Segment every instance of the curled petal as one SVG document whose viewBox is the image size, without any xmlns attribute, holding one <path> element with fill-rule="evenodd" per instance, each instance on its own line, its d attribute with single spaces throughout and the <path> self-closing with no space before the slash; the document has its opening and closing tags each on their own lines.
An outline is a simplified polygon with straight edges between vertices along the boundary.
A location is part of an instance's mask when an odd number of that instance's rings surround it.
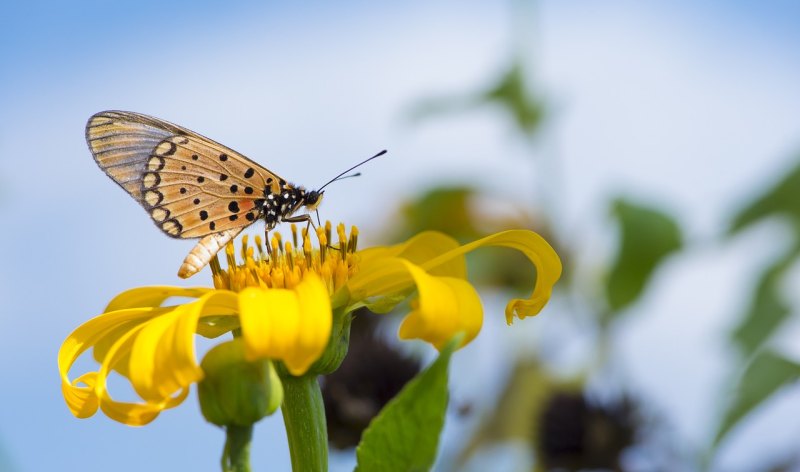
<svg viewBox="0 0 800 472">
<path fill-rule="evenodd" d="M 413 264 L 420 265 L 440 255 L 458 249 L 461 245 L 453 238 L 440 232 L 429 231 L 421 233 L 402 243 L 388 247 L 380 247 L 370 248 L 359 252 L 360 259 L 359 264 L 362 272 L 369 272 L 370 268 L 380 264 L 387 258 L 396 257 L 407 260 Z M 463 258 L 454 257 L 439 264 L 429 272 L 436 275 L 466 278 L 466 264 Z"/>
<path fill-rule="evenodd" d="M 194 334 L 201 316 L 233 316 L 237 307 L 236 294 L 224 291 L 207 291 L 197 301 L 175 307 L 145 307 L 122 309 L 103 314 L 82 325 L 67 337 L 59 352 L 58 365 L 62 380 L 62 391 L 72 414 L 82 418 L 93 415 L 99 406 L 109 417 L 126 424 L 138 426 L 150 422 L 164 409 L 173 407 L 182 402 L 188 393 L 188 386 L 202 375 L 194 359 Z M 136 392 L 144 399 L 145 403 L 118 402 L 111 397 L 107 390 L 107 379 L 112 371 L 118 371 L 129 377 Z M 100 371 L 83 374 L 73 381 L 68 380 L 69 370 L 80 355 L 92 347 L 102 350 Z M 183 296 L 188 296 L 187 292 L 179 292 Z"/>
<path fill-rule="evenodd" d="M 429 271 L 443 264 L 449 263 L 452 258 L 458 257 L 477 248 L 489 246 L 508 247 L 522 252 L 536 267 L 536 281 L 534 289 L 529 299 L 513 299 L 507 304 L 505 312 L 507 324 L 511 324 L 515 316 L 520 319 L 538 314 L 550 298 L 553 286 L 560 277 L 562 269 L 559 257 L 550 245 L 540 236 L 532 231 L 524 230 L 510 230 L 491 235 L 442 254 L 422 264 L 423 268 Z"/>
<path fill-rule="evenodd" d="M 403 244 L 387 248 L 377 248 L 364 251 L 359 271 L 348 282 L 350 308 L 361 306 L 378 307 L 382 311 L 388 311 L 404 297 L 414 285 L 409 271 L 401 270 L 389 262 L 394 257 L 400 258 L 411 253 L 416 260 L 416 265 L 429 274 L 464 278 L 461 269 L 465 254 L 476 249 L 489 246 L 507 247 L 522 252 L 536 267 L 536 283 L 529 299 L 513 299 L 507 304 L 505 312 L 507 323 L 511 324 L 515 316 L 521 319 L 537 314 L 549 300 L 553 286 L 559 278 L 562 268 L 558 256 L 550 245 L 538 234 L 527 230 L 509 230 L 460 246 L 447 236 L 431 232 L 423 233 Z M 425 251 L 417 247 L 426 244 L 442 252 Z"/>
<path fill-rule="evenodd" d="M 62 391 L 70 411 L 76 416 L 83 418 L 90 416 L 96 411 L 99 400 L 95 390 L 97 384 L 106 380 L 97 378 L 97 372 L 82 375 L 73 381 L 69 381 L 69 371 L 76 360 L 87 350 L 98 344 L 106 344 L 112 346 L 130 331 L 124 332 L 119 330 L 119 325 L 137 326 L 169 310 L 162 308 L 141 308 L 135 309 L 121 310 L 96 317 L 80 326 L 69 335 L 60 348 L 58 356 L 58 367 L 61 377 Z"/>
<path fill-rule="evenodd" d="M 402 264 L 414 279 L 418 292 L 418 298 L 413 304 L 414 308 L 401 324 L 399 334 L 402 339 L 418 338 L 429 342 L 441 350 L 457 333 L 465 333 L 461 346 L 470 342 L 480 331 L 483 318 L 481 302 L 477 292 L 467 281 L 457 278 L 432 276 L 413 264 L 403 261 Z"/>
<path fill-rule="evenodd" d="M 334 305 L 347 304 L 347 312 L 363 306 L 377 313 L 387 313 L 407 297 L 414 286 L 414 282 L 408 270 L 387 261 L 402 260 L 418 265 L 430 260 L 443 253 L 449 253 L 460 247 L 456 240 L 442 233 L 430 231 L 421 233 L 403 243 L 388 247 L 375 247 L 359 252 L 359 271 L 351 277 L 346 285 L 349 304 L 338 301 L 340 294 L 335 298 Z M 428 272 L 435 275 L 466 278 L 466 264 L 463 256 L 449 258 Z"/>
<path fill-rule="evenodd" d="M 239 293 L 239 302 L 242 336 L 245 342 L 247 358 L 253 360 L 261 358 L 278 359 L 283 361 L 291 374 L 302 375 L 323 352 L 329 340 L 332 323 L 330 297 L 327 287 L 319 277 L 309 273 L 294 289 L 272 289 L 248 288 Z"/>
<path fill-rule="evenodd" d="M 104 413 L 112 419 L 133 426 L 140 426 L 148 423 L 155 419 L 162 410 L 175 406 L 183 401 L 188 394 L 188 388 L 179 393 L 176 397 L 167 399 L 162 402 L 155 403 L 151 402 L 142 403 L 120 402 L 112 399 L 107 390 L 106 380 L 114 365 L 124 358 L 131 349 L 131 344 L 144 325 L 141 325 L 127 333 L 110 349 L 98 373 L 95 393 L 99 399 L 100 406 Z"/>
<path fill-rule="evenodd" d="M 87 418 L 93 416 L 97 410 L 99 405 L 99 401 L 94 390 L 97 374 L 96 372 L 90 372 L 80 376 L 71 382 L 62 380 L 61 390 L 68 407 L 74 416 L 81 418 Z"/>
<path fill-rule="evenodd" d="M 137 393 L 147 402 L 162 403 L 201 378 L 202 371 L 196 361 L 194 337 L 200 317 L 206 315 L 220 315 L 225 312 L 234 313 L 237 306 L 237 300 L 234 293 L 225 291 L 210 291 L 194 302 L 174 307 L 167 313 L 147 323 L 135 337 L 130 353 L 129 367 L 130 379 Z"/>
</svg>

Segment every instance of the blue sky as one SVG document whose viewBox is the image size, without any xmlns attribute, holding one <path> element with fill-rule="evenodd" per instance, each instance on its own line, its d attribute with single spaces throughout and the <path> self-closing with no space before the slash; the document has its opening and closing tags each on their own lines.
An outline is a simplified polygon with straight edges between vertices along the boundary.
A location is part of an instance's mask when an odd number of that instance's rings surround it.
<svg viewBox="0 0 800 472">
<path fill-rule="evenodd" d="M 432 94 L 465 92 L 488 84 L 508 60 L 511 10 L 502 2 L 406 2 L 401 5 L 354 2 L 273 5 L 239 1 L 220 6 L 213 2 L 16 2 L 0 6 L 0 213 L 7 226 L 0 236 L 7 266 L 0 274 L 0 319 L 4 326 L 0 362 L 5 387 L 0 397 L 0 442 L 16 470 L 139 470 L 149 468 L 215 470 L 223 434 L 200 419 L 193 398 L 145 428 L 131 429 L 98 416 L 82 422 L 71 417 L 60 396 L 55 361 L 59 344 L 76 325 L 96 314 L 113 295 L 131 286 L 179 282 L 174 272 L 191 244 L 168 240 L 156 231 L 143 211 L 96 168 L 84 143 L 83 130 L 87 117 L 103 109 L 130 109 L 174 121 L 231 146 L 296 182 L 313 187 L 379 149 L 390 149 L 390 158 L 370 164 L 362 176 L 327 192 L 322 216 L 376 230 L 393 216 L 388 210 L 403 197 L 437 182 L 477 182 L 497 195 L 529 200 L 536 195 L 526 172 L 518 172 L 527 151 L 493 109 L 409 127 L 402 118 L 415 101 Z M 536 78 L 554 110 L 540 153 L 558 156 L 564 176 L 563 228 L 588 249 L 588 264 L 604 255 L 603 237 L 581 242 L 581 235 L 602 234 L 601 203 L 610 195 L 624 192 L 676 210 L 695 242 L 714 239 L 737 204 L 795 160 L 800 140 L 800 35 L 796 28 L 800 8 L 792 2 L 771 2 L 769 7 L 749 2 L 565 2 L 550 1 L 537 6 Z M 750 281 L 746 275 L 767 258 L 759 256 L 764 240 L 780 241 L 780 230 L 767 228 L 745 236 L 729 248 L 695 252 L 672 262 L 646 299 L 651 315 L 626 328 L 620 347 L 633 380 L 667 414 L 686 443 L 702 441 L 710 423 L 696 420 L 716 406 L 715 381 L 722 380 L 725 353 L 711 342 L 729 325 Z M 770 415 L 798 414 L 796 391 L 734 438 L 723 459 L 734 465 L 799 437 L 798 428 L 770 437 Z M 289 462 L 279 418 L 260 424 L 256 434 L 255 469 L 284 470 Z M 488 328 L 475 351 L 494 348 L 507 332 Z M 657 340 L 681 339 L 683 350 Z M 535 323 L 526 323 L 525 332 L 535 336 Z M 190 283 L 207 285 L 207 273 Z"/>
</svg>

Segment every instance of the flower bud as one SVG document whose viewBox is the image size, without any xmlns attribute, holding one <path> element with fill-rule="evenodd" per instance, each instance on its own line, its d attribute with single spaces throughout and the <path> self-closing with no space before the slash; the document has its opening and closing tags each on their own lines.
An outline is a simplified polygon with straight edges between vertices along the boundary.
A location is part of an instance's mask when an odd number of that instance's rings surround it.
<svg viewBox="0 0 800 472">
<path fill-rule="evenodd" d="M 239 338 L 214 347 L 206 355 L 200 364 L 205 375 L 198 385 L 198 395 L 202 412 L 207 421 L 220 426 L 234 425 L 248 426 L 275 412 L 283 401 L 283 387 L 271 361 L 264 359 L 250 362 L 245 359 L 245 346 Z"/>
</svg>

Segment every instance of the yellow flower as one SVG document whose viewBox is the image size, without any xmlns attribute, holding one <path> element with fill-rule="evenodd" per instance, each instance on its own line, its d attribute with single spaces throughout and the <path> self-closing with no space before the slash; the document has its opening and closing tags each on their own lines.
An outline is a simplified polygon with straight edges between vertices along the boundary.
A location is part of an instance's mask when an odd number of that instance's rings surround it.
<svg viewBox="0 0 800 472">
<path fill-rule="evenodd" d="M 278 232 L 264 249 L 258 236 L 253 249 L 244 236 L 238 264 L 233 245 L 226 246 L 227 269 L 222 269 L 217 259 L 211 260 L 214 288 L 189 288 L 162 286 L 136 288 L 121 293 L 110 302 L 103 313 L 71 332 L 60 349 L 58 360 L 64 397 L 73 415 L 83 418 L 93 415 L 99 408 L 113 419 L 131 425 L 143 425 L 153 420 L 162 410 L 176 406 L 187 396 L 190 385 L 204 378 L 195 356 L 195 333 L 211 339 L 231 331 L 244 340 L 246 358 L 280 360 L 292 376 L 335 370 L 345 353 L 325 354 L 346 338 L 333 323 L 361 306 L 376 312 L 387 312 L 416 291 L 399 333 L 402 339 L 422 339 L 440 348 L 457 333 L 464 333 L 463 346 L 479 333 L 483 320 L 482 307 L 475 288 L 467 281 L 464 254 L 483 246 L 504 246 L 520 251 L 536 266 L 536 283 L 530 298 L 510 300 L 505 311 L 507 322 L 537 314 L 548 300 L 561 271 L 560 259 L 545 240 L 529 230 L 504 231 L 462 246 L 448 236 L 434 232 L 425 232 L 399 245 L 357 251 L 357 227 L 347 235 L 343 225 L 337 226 L 337 242 L 333 243 L 330 223 L 316 231 L 318 247 L 312 248 L 312 238 L 304 231 L 299 242 L 296 228 L 292 225 L 292 242 L 283 242 Z M 113 399 L 107 389 L 107 378 L 113 371 L 127 378 L 142 402 L 125 402 Z M 69 372 L 76 360 L 90 348 L 101 369 L 85 373 L 70 381 Z M 167 304 L 174 297 L 195 299 L 187 303 Z"/>
</svg>

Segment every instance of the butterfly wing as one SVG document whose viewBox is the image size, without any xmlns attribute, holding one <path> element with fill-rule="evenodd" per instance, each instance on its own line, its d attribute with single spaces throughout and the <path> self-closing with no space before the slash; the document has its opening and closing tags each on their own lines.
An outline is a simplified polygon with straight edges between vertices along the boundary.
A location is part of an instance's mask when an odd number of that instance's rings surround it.
<svg viewBox="0 0 800 472">
<path fill-rule="evenodd" d="M 144 207 L 158 227 L 169 236 L 179 238 L 195 238 L 245 227 L 259 218 L 266 186 L 277 194 L 283 179 L 240 154 L 216 142 L 189 130 L 162 120 L 137 113 L 117 111 L 105 111 L 92 116 L 87 124 L 86 138 L 98 166 Z"/>
</svg>

